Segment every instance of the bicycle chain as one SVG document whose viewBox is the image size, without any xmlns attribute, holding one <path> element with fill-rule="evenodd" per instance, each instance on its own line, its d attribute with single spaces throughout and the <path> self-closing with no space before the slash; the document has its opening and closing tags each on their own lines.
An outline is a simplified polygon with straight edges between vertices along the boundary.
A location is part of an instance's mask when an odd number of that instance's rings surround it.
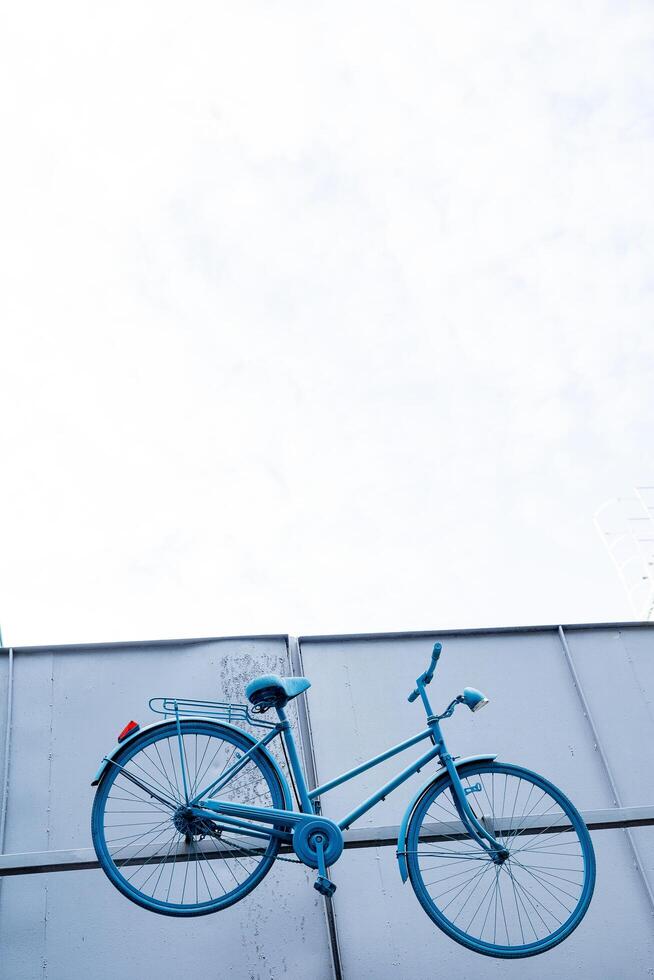
<svg viewBox="0 0 654 980">
<path fill-rule="evenodd" d="M 282 857 L 276 854 L 275 860 L 287 863 L 302 864 L 302 863 L 298 858 Z M 200 839 L 206 837 L 210 837 L 220 839 L 223 832 L 217 833 L 209 831 L 207 834 L 202 835 Z M 236 851 L 240 851 L 241 856 L 251 856 L 250 852 L 241 848 L 232 848 Z"/>
</svg>

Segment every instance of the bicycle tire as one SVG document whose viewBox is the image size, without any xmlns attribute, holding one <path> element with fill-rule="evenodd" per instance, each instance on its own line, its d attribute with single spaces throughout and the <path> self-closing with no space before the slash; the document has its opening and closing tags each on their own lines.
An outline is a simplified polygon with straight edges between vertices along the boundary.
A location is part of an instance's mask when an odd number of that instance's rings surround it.
<svg viewBox="0 0 654 980">
<path fill-rule="evenodd" d="M 509 851 L 509 858 L 500 866 L 470 837 L 460 821 L 453 797 L 450 776 L 442 775 L 429 785 L 417 803 L 409 821 L 406 840 L 409 877 L 417 897 L 427 914 L 447 935 L 464 946 L 479 953 L 502 958 L 520 958 L 542 953 L 566 939 L 582 920 L 592 899 L 596 873 L 595 857 L 589 833 L 579 812 L 565 795 L 548 780 L 522 767 L 496 762 L 475 762 L 461 767 L 459 775 L 474 814 Z"/>
<path fill-rule="evenodd" d="M 161 914 L 187 917 L 208 914 L 225 908 L 244 898 L 261 882 L 274 863 L 280 844 L 275 838 L 260 842 L 233 829 L 222 829 L 213 821 L 186 822 L 179 816 L 185 804 L 177 723 L 173 721 L 146 731 L 129 742 L 108 767 L 96 791 L 92 814 L 92 839 L 100 865 L 114 886 L 126 897 L 142 907 Z M 248 736 L 237 729 L 204 719 L 179 720 L 190 796 L 209 784 L 253 744 Z M 237 774 L 219 791 L 220 798 L 238 803 L 287 809 L 286 796 L 279 774 L 264 751 L 257 751 Z"/>
</svg>

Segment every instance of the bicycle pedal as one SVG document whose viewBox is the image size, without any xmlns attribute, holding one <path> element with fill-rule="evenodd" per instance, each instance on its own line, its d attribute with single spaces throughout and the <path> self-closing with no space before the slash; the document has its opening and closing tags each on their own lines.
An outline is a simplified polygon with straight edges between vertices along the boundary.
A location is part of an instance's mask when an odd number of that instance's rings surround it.
<svg viewBox="0 0 654 980">
<path fill-rule="evenodd" d="M 317 879 L 314 883 L 314 888 L 323 895 L 331 897 L 336 890 L 336 885 L 325 876 L 319 875 Z"/>
</svg>

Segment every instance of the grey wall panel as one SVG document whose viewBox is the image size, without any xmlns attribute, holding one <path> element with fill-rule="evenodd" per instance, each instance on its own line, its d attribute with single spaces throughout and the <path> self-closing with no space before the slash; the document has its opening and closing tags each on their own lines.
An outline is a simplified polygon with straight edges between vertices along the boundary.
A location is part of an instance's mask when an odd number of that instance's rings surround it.
<svg viewBox="0 0 654 980">
<path fill-rule="evenodd" d="M 652 916 L 622 830 L 608 830 L 593 834 L 598 856 L 598 893 L 580 930 L 554 952 L 515 964 L 483 958 L 463 949 L 438 931 L 422 911 L 409 885 L 401 884 L 393 847 L 347 852 L 332 873 L 338 888 L 334 901 L 346 977 L 385 977 L 420 978 L 450 969 L 466 977 L 552 977 L 642 978 L 651 976 Z M 504 760 L 523 764 L 551 778 L 584 810 L 613 806 L 607 777 L 581 706 L 556 629 L 527 632 L 449 635 L 443 638 L 443 653 L 429 693 L 438 711 L 466 685 L 479 687 L 492 699 L 488 708 L 473 716 L 462 707 L 443 727 L 451 751 L 461 755 L 493 750 Z M 306 674 L 313 680 L 309 700 L 318 776 L 322 782 L 419 730 L 425 720 L 422 708 L 405 700 L 419 674 L 426 668 L 435 637 L 397 636 L 302 641 L 302 653 Z M 610 745 L 613 764 L 624 767 L 620 777 L 628 803 L 654 804 L 651 714 L 654 657 L 652 628 L 615 629 L 575 630 L 568 639 L 602 735 Z M 339 818 L 401 767 L 399 757 L 323 797 L 325 814 Z M 423 772 L 354 826 L 398 824 L 409 797 L 409 787 L 430 774 Z M 654 829 L 634 830 L 645 863 L 654 870 Z M 636 758 L 644 740 L 649 740 L 641 759 Z"/>
<path fill-rule="evenodd" d="M 654 630 L 646 628 L 627 628 L 585 631 L 568 631 L 567 638 L 602 744 L 622 805 L 635 806 L 643 803 L 651 804 L 654 791 Z M 639 853 L 650 887 L 654 891 L 654 830 L 647 828 L 631 831 Z"/>
<path fill-rule="evenodd" d="M 640 828 L 634 828 L 630 831 L 636 843 L 646 873 L 650 884 L 654 884 L 654 827 L 642 827 Z M 654 916 L 651 922 L 654 930 Z"/>
<path fill-rule="evenodd" d="M 144 725 L 158 719 L 148 708 L 148 698 L 158 695 L 244 700 L 243 686 L 255 674 L 270 670 L 289 673 L 284 640 L 243 640 L 161 646 L 105 647 L 85 651 L 74 650 L 16 653 L 10 787 L 5 852 L 90 847 L 89 816 L 94 792 L 90 784 L 104 754 L 112 748 L 118 733 L 132 717 Z"/>
<path fill-rule="evenodd" d="M 0 779 L 4 776 L 5 757 L 5 741 L 7 717 L 7 692 L 9 673 L 9 651 L 0 654 Z"/>
<path fill-rule="evenodd" d="M 1 975 L 4 980 L 144 980 L 194 976 L 214 980 L 271 980 L 283 977 L 328 980 L 331 976 L 321 900 L 311 886 L 309 875 L 300 867 L 281 864 L 274 868 L 259 888 L 240 904 L 216 914 L 188 920 L 175 919 L 150 913 L 123 899 L 100 871 L 81 871 L 6 879 L 3 883 L 3 913 L 0 925 Z"/>
<path fill-rule="evenodd" d="M 580 708 L 556 632 L 447 636 L 430 694 L 435 708 L 440 711 L 466 685 L 478 687 L 490 697 L 492 704 L 474 716 L 462 707 L 442 726 L 451 751 L 459 756 L 493 750 L 507 761 L 523 764 L 555 780 L 563 790 L 573 795 L 579 807 L 591 809 L 612 805 L 609 790 L 586 722 Z M 313 682 L 309 700 L 319 778 L 323 781 L 425 728 L 425 714 L 419 701 L 409 705 L 406 698 L 429 661 L 433 639 L 419 638 L 358 641 L 302 642 L 304 669 Z M 325 814 L 340 816 L 400 769 L 401 757 L 392 760 L 327 795 L 323 802 Z M 387 824 L 400 821 L 410 790 L 428 777 L 428 772 L 416 777 L 361 820 L 363 825 Z M 412 748 L 407 754 L 407 761 L 420 751 Z"/>
<path fill-rule="evenodd" d="M 634 628 L 602 631 L 568 631 L 567 638 L 584 688 L 624 805 L 637 805 L 643 802 L 651 802 L 654 770 L 654 631 Z"/>
<path fill-rule="evenodd" d="M 90 847 L 90 815 L 94 792 L 90 784 L 103 755 L 113 747 L 117 733 L 131 717 L 144 724 L 158 719 L 146 707 L 149 697 L 161 695 L 243 701 L 245 683 L 258 673 L 290 673 L 285 639 L 244 639 L 148 645 L 141 644 L 73 649 L 16 651 L 9 797 L 5 853 Z M 303 962 L 317 978 L 332 976 L 323 901 L 312 888 L 311 876 L 301 867 L 280 863 L 250 898 L 226 911 L 186 922 L 146 912 L 123 898 L 97 870 L 5 878 L 0 893 L 0 948 L 5 960 L 0 976 L 17 980 L 59 980 L 169 977 L 188 964 L 208 977 L 247 977 L 300 976 Z M 0 730 L 4 737 L 5 699 L 0 706 Z M 6 678 L 6 653 L 1 659 Z"/>
<path fill-rule="evenodd" d="M 34 659 L 16 654 L 14 660 L 13 702 L 10 759 L 10 776 L 5 837 L 5 852 L 13 851 L 49 849 L 49 828 L 48 809 L 52 804 L 50 782 L 52 735 L 51 731 L 53 687 L 52 682 L 52 654 L 45 653 Z M 1 726 L 4 730 L 5 707 L 3 702 L 0 718 Z"/>
<path fill-rule="evenodd" d="M 335 898 L 345 977 L 361 980 L 418 980 L 450 976 L 462 980 L 554 980 L 651 980 L 654 957 L 654 939 L 651 917 L 642 899 L 642 886 L 631 864 L 622 831 L 600 831 L 593 835 L 599 866 L 596 894 L 584 922 L 563 944 L 546 954 L 513 962 L 480 956 L 458 945 L 441 932 L 422 911 L 408 883 L 402 886 L 392 848 L 369 849 L 352 852 L 334 868 L 334 880 L 339 883 Z"/>
</svg>

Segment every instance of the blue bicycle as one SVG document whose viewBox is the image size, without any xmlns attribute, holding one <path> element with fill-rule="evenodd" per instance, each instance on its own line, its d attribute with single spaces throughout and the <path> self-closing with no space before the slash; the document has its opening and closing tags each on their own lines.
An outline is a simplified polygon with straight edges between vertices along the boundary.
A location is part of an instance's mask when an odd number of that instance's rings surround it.
<svg viewBox="0 0 654 980">
<path fill-rule="evenodd" d="M 288 702 L 310 688 L 307 678 L 266 675 L 250 682 L 245 691 L 251 706 L 168 698 L 151 699 L 150 706 L 166 718 L 142 729 L 133 721 L 121 732 L 116 747 L 104 759 L 92 784 L 97 786 L 92 817 L 92 836 L 99 863 L 114 885 L 130 900 L 149 910 L 172 916 L 195 916 L 221 910 L 246 897 L 262 880 L 277 859 L 298 861 L 317 871 L 316 889 L 328 897 L 336 890 L 327 870 L 341 857 L 344 847 L 343 831 L 420 769 L 438 759 L 440 767 L 409 804 L 399 830 L 397 856 L 402 880 L 409 880 L 425 912 L 450 938 L 479 953 L 513 959 L 541 953 L 563 941 L 579 924 L 590 904 L 595 880 L 595 858 L 589 833 L 578 811 L 562 792 L 541 776 L 520 767 L 497 762 L 494 754 L 453 759 L 446 746 L 440 725 L 462 703 L 474 712 L 488 702 L 481 692 L 466 687 L 440 715 L 433 712 L 427 693 L 442 648 L 436 643 L 429 668 L 418 679 L 408 701 L 422 700 L 428 726 L 411 738 L 317 788 L 309 790 L 285 709 Z M 336 823 L 320 814 L 319 799 L 332 789 L 424 740 L 430 747 L 389 782 Z M 268 747 L 278 737 L 281 741 L 297 803 L 296 809 L 287 779 Z M 240 721 L 265 729 L 260 740 L 238 726 Z M 277 713 L 276 723 L 262 717 L 271 709 Z"/>
</svg>

